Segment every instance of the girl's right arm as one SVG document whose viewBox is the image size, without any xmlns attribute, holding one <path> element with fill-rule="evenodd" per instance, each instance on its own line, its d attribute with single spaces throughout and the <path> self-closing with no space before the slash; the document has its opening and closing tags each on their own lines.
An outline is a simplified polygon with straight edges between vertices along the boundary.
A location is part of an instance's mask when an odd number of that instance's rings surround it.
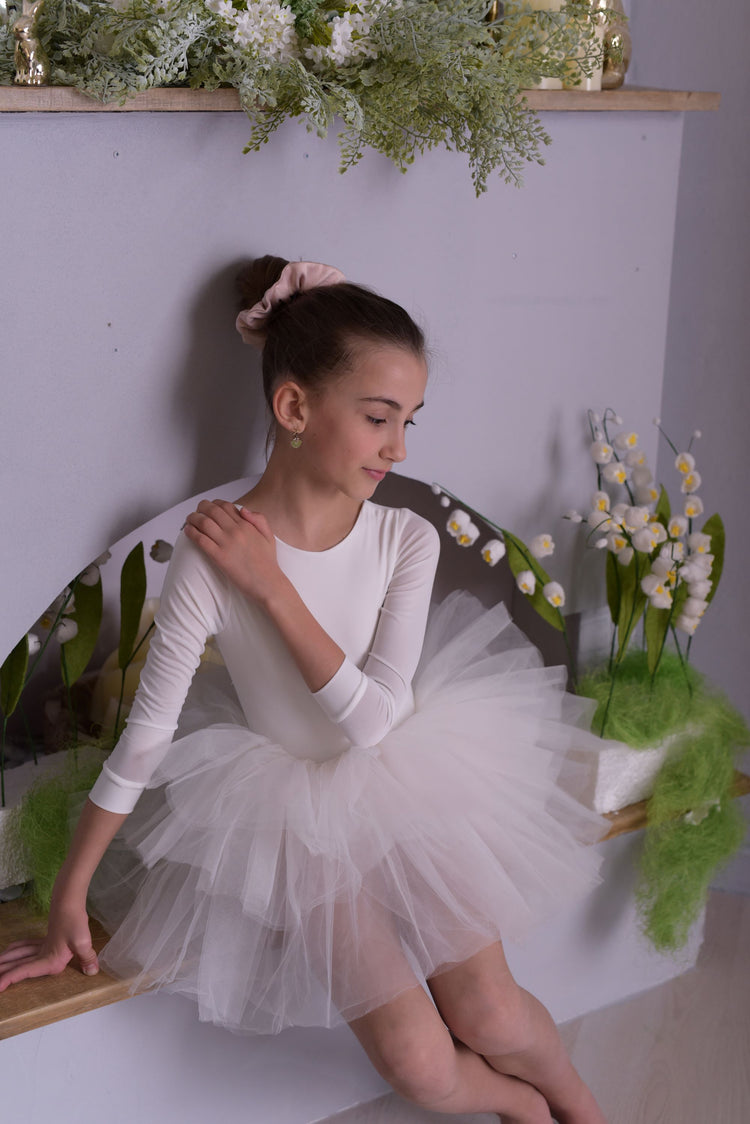
<svg viewBox="0 0 750 1124">
<path fill-rule="evenodd" d="M 15 942 L 0 954 L 0 992 L 12 984 L 26 978 L 60 973 L 75 955 L 86 975 L 98 972 L 98 961 L 91 942 L 86 907 L 88 885 L 107 847 L 169 747 L 183 702 L 208 634 L 219 631 L 222 621 L 222 580 L 189 542 L 180 539 L 165 579 L 155 633 L 126 730 L 108 760 L 85 805 L 53 891 L 46 939 Z"/>
<path fill-rule="evenodd" d="M 10 945 L 0 956 L 0 993 L 12 984 L 28 978 L 59 974 L 74 957 L 78 959 L 82 972 L 94 975 L 98 970 L 98 960 L 92 945 L 86 908 L 86 898 L 91 878 L 107 847 L 126 816 L 106 811 L 87 799 L 65 861 L 59 872 L 53 892 L 46 937 L 41 940 L 20 941 Z"/>
</svg>

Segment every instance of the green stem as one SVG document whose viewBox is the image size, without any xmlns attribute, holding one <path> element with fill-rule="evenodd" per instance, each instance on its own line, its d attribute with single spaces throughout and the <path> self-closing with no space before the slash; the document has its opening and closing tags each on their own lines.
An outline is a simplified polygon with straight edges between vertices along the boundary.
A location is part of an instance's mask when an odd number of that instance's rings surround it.
<svg viewBox="0 0 750 1124">
<path fill-rule="evenodd" d="M 605 730 L 611 703 L 612 701 L 616 677 L 620 666 L 620 662 L 619 658 L 615 663 L 610 676 L 610 686 L 599 733 L 600 737 L 604 737 Z"/>
<path fill-rule="evenodd" d="M 693 690 L 689 675 L 688 673 L 687 664 L 683 657 L 676 630 L 674 626 L 671 628 L 675 644 L 681 666 L 685 679 L 690 699 L 692 700 L 693 696 Z M 688 644 L 689 646 L 690 640 L 693 638 L 689 638 Z"/>
<path fill-rule="evenodd" d="M 29 681 L 50 643 L 56 627 L 59 623 L 64 613 L 65 609 L 73 597 L 76 581 L 71 584 L 69 592 L 57 613 L 55 618 L 51 625 L 47 635 L 42 643 L 34 661 L 28 670 L 24 682 L 24 688 Z"/>
<path fill-rule="evenodd" d="M 36 743 L 31 733 L 27 715 L 24 707 L 19 703 L 19 711 L 20 711 L 27 739 L 30 748 L 32 752 L 34 764 L 38 765 L 38 758 L 36 746 Z"/>
</svg>

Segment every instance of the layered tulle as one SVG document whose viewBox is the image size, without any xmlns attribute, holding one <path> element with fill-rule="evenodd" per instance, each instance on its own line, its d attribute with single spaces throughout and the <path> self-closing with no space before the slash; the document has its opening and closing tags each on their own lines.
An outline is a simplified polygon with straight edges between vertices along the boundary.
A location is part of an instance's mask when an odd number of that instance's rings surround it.
<svg viewBox="0 0 750 1124">
<path fill-rule="evenodd" d="M 570 795 L 577 781 L 565 751 L 597 746 L 586 730 L 586 705 L 564 693 L 564 670 L 547 669 L 500 605 L 488 612 L 467 594 L 456 594 L 433 612 L 414 686 L 416 711 L 373 748 L 353 749 L 324 762 L 301 759 L 249 730 L 231 695 L 208 680 L 197 684 L 177 738 L 152 785 L 112 846 L 92 888 L 92 908 L 113 935 L 101 960 L 110 972 L 133 979 L 133 988 L 162 987 L 195 997 L 202 1018 L 243 1031 L 276 1032 L 290 1025 L 329 1025 L 358 1017 L 500 938 L 518 941 L 532 926 L 589 890 L 597 880 L 598 853 L 586 845 L 603 834 L 603 821 Z"/>
</svg>

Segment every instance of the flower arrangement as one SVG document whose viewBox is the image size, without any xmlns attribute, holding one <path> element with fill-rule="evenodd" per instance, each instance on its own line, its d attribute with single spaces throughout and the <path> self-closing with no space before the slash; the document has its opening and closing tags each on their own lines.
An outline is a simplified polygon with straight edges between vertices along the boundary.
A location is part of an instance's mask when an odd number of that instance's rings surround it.
<svg viewBox="0 0 750 1124">
<path fill-rule="evenodd" d="M 583 512 L 567 511 L 563 518 L 581 526 L 589 546 L 605 555 L 606 597 L 613 625 L 607 661 L 579 675 L 563 611 L 567 597 L 561 584 L 551 578 L 542 561 L 554 555 L 555 543 L 547 531 L 533 537 L 528 543 L 463 505 L 451 510 L 446 529 L 459 546 L 472 547 L 481 537 L 474 517 L 498 533 L 480 546 L 484 560 L 494 567 L 505 555 L 519 591 L 542 618 L 564 635 L 573 690 L 596 701 L 593 730 L 635 748 L 651 747 L 668 737 L 671 744 L 647 807 L 648 824 L 638 896 L 646 932 L 658 949 L 673 949 L 682 945 L 703 903 L 714 869 L 737 849 L 744 837 L 745 823 L 731 798 L 737 749 L 750 744 L 750 734 L 739 713 L 689 665 L 693 637 L 716 592 L 722 572 L 725 547 L 725 528 L 718 513 L 702 522 L 701 478 L 692 449 L 701 432 L 696 430 L 682 451 L 665 434 L 658 417 L 653 421 L 672 450 L 680 500 L 673 509 L 666 488 L 656 484 L 636 433 L 622 427 L 622 419 L 609 408 L 602 416 L 588 411 L 589 451 L 596 470 L 596 486 Z M 462 502 L 438 484 L 432 487 L 445 508 Z"/>
<path fill-rule="evenodd" d="M 601 62 L 600 25 L 617 15 L 586 0 L 566 0 L 559 11 L 535 11 L 523 0 L 507 0 L 500 19 L 490 21 L 491 0 L 178 0 L 111 2 L 104 0 L 46 0 L 38 20 L 39 39 L 50 60 L 53 84 L 74 86 L 96 99 L 118 101 L 155 86 L 234 87 L 253 124 L 246 151 L 257 151 L 286 117 L 305 117 L 309 129 L 324 136 L 336 115 L 344 122 L 340 140 L 343 170 L 357 163 L 366 147 L 377 149 L 405 171 L 419 153 L 442 144 L 468 156 L 476 193 L 486 190 L 488 177 L 496 170 L 505 181 L 519 183 L 525 162 L 543 163 L 539 151 L 550 140 L 523 98 L 522 91 L 537 84 L 542 75 L 564 77 L 569 85 Z M 14 74 L 12 20 L 0 25 L 0 83 L 12 83 Z"/>
<path fill-rule="evenodd" d="M 60 671 L 70 729 L 70 737 L 74 751 L 79 742 L 79 718 L 73 688 L 87 669 L 94 654 L 102 624 L 103 601 L 100 568 L 112 557 L 107 550 L 73 579 L 8 655 L 0 668 L 0 709 L 2 713 L 0 732 L 0 808 L 5 807 L 5 762 L 8 728 L 11 717 L 18 710 L 24 724 L 34 760 L 37 761 L 36 747 L 22 703 L 22 695 L 50 646 L 59 645 Z M 105 749 L 110 749 L 119 735 L 123 721 L 123 707 L 129 670 L 145 647 L 154 623 L 142 627 L 142 616 L 146 595 L 146 575 L 143 543 L 138 543 L 124 561 L 120 577 L 120 624 L 117 663 L 119 674 L 119 695 L 112 727 L 98 744 Z M 154 561 L 166 562 L 171 554 L 171 546 L 159 539 L 150 550 Z"/>
</svg>

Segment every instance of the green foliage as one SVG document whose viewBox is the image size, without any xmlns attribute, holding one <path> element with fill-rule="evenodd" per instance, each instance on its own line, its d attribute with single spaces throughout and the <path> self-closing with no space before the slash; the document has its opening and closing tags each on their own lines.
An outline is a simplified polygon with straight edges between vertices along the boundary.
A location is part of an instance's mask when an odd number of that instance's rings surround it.
<svg viewBox="0 0 750 1124">
<path fill-rule="evenodd" d="M 76 636 L 64 644 L 61 649 L 61 660 L 64 654 L 64 677 L 68 686 L 72 686 L 83 673 L 94 653 L 101 623 L 103 603 L 101 577 L 95 584 L 90 586 L 78 581 L 75 587 L 75 610 L 69 615 L 77 623 L 78 629 Z"/>
<path fill-rule="evenodd" d="M 42 912 L 48 912 L 54 881 L 67 853 L 71 832 L 71 812 L 77 810 L 99 774 L 105 753 L 96 746 L 86 746 L 70 752 L 63 773 L 52 777 L 43 777 L 36 781 L 13 816 L 9 830 L 11 834 L 9 845 L 13 851 L 23 856 L 24 864 L 30 873 L 32 884 L 30 897 L 35 907 Z"/>
<path fill-rule="evenodd" d="M 525 597 L 537 613 L 546 621 L 559 631 L 564 631 L 564 622 L 561 612 L 547 601 L 542 592 L 543 586 L 551 581 L 549 575 L 521 540 L 504 530 L 503 535 L 506 546 L 508 563 L 512 572 L 515 577 L 524 570 L 530 570 L 534 573 L 536 580 L 534 594 Z"/>
<path fill-rule="evenodd" d="M 19 701 L 26 679 L 29 655 L 28 635 L 24 636 L 8 656 L 0 668 L 0 708 L 6 721 L 13 714 Z"/>
<path fill-rule="evenodd" d="M 656 676 L 651 684 L 646 651 L 635 649 L 626 654 L 613 675 L 605 665 L 599 665 L 581 678 L 578 693 L 595 700 L 598 704 L 592 724 L 593 729 L 598 730 L 611 692 L 612 696 L 607 723 L 607 735 L 634 748 L 652 747 L 693 720 L 694 708 L 698 706 L 694 697 L 701 681 L 697 672 L 690 667 L 684 668 L 676 654 L 665 650 Z"/>
<path fill-rule="evenodd" d="M 146 596 L 146 573 L 143 542 L 139 542 L 129 553 L 122 566 L 120 589 L 120 599 L 121 619 L 118 658 L 119 667 L 124 671 L 132 659 L 137 642 L 140 619 Z"/>
<path fill-rule="evenodd" d="M 705 600 L 709 602 L 713 599 L 723 571 L 726 540 L 724 524 L 718 513 L 710 517 L 704 524 L 702 528 L 703 533 L 711 536 L 711 553 L 715 556 L 711 571 L 711 588 Z"/>
<path fill-rule="evenodd" d="M 618 661 L 623 658 L 633 631 L 644 611 L 647 599 L 641 588 L 641 580 L 644 575 L 642 559 L 638 552 L 634 553 L 628 565 L 623 566 L 618 563 L 619 589 L 619 608 L 617 622 L 618 650 Z"/>
<path fill-rule="evenodd" d="M 103 0 L 47 0 L 39 20 L 40 40 L 50 59 L 52 84 L 73 86 L 102 101 L 121 101 L 151 87 L 181 85 L 214 89 L 223 84 L 235 87 L 253 126 L 245 151 L 257 150 L 287 117 L 303 116 L 312 131 L 324 136 L 336 116 L 344 123 L 340 139 L 343 171 L 358 162 L 367 146 L 385 154 L 404 172 L 419 154 L 441 145 L 466 155 L 477 194 L 485 190 L 490 175 L 497 173 L 507 182 L 518 183 L 527 162 L 543 163 L 541 151 L 550 140 L 523 97 L 523 90 L 536 85 L 542 75 L 564 77 L 569 84 L 590 70 L 602 57 L 589 0 L 568 0 L 560 12 L 534 12 L 521 0 L 506 1 L 503 20 L 487 24 L 487 0 L 403 0 L 403 4 L 384 3 L 369 33 L 378 57 L 359 58 L 340 65 L 312 62 L 303 55 L 306 47 L 331 43 L 328 15 L 353 7 L 342 0 L 285 0 L 294 13 L 300 56 L 283 60 L 260 55 L 234 41 L 232 26 L 199 0 L 175 0 L 161 8 L 140 0 L 118 9 Z M 7 27 L 0 32 L 0 82 L 12 82 L 12 45 Z"/>
</svg>

